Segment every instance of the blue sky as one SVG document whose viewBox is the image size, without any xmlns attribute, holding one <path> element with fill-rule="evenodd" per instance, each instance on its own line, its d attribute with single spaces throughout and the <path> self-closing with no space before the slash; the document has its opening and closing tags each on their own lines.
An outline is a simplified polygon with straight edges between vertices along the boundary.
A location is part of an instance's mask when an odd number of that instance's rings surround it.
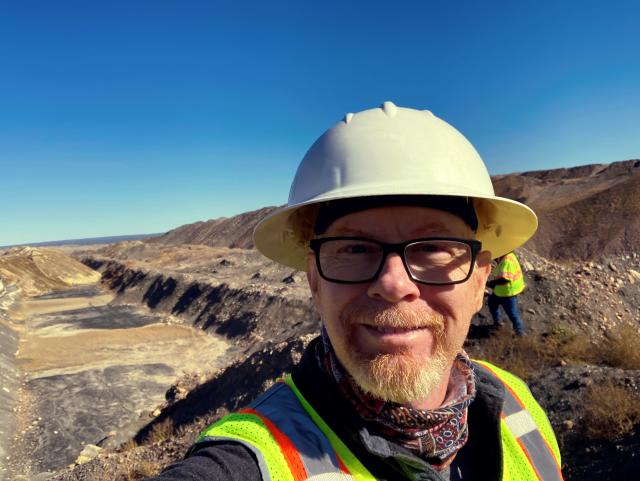
<svg viewBox="0 0 640 481">
<path fill-rule="evenodd" d="M 110 1 L 26 1 L 1 3 L 0 18 L 0 245 L 85 237 L 160 232 L 188 223 L 284 203 L 298 162 L 315 138 L 347 112 L 371 108 L 388 99 L 399 105 L 429 109 L 461 130 L 478 149 L 493 174 L 640 158 L 640 3 L 632 1 L 384 1 L 262 2 L 228 1 Z"/>
</svg>

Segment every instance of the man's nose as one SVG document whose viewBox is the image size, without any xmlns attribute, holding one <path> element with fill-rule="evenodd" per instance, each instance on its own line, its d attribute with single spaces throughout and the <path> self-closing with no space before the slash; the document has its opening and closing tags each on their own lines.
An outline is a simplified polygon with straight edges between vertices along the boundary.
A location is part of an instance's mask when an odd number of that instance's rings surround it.
<svg viewBox="0 0 640 481">
<path fill-rule="evenodd" d="M 390 253 L 386 259 L 381 271 L 376 279 L 370 285 L 367 292 L 370 297 L 384 300 L 395 303 L 403 300 L 408 301 L 417 299 L 420 295 L 420 291 L 417 285 L 410 277 L 404 265 L 402 258 L 397 253 Z"/>
</svg>

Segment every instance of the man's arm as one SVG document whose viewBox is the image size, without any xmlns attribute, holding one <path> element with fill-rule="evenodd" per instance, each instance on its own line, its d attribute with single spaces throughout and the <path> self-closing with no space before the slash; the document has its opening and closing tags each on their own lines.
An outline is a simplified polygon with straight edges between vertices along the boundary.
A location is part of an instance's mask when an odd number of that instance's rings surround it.
<svg viewBox="0 0 640 481">
<path fill-rule="evenodd" d="M 253 481 L 261 481 L 262 479 L 255 457 L 248 449 L 237 443 L 217 443 L 202 447 L 185 459 L 169 466 L 157 477 L 149 478 L 145 481 Z"/>
<path fill-rule="evenodd" d="M 501 285 L 508 284 L 510 281 L 508 279 L 502 278 L 497 278 L 491 280 L 487 282 L 487 286 L 491 288 L 495 287 L 497 285 Z"/>
</svg>

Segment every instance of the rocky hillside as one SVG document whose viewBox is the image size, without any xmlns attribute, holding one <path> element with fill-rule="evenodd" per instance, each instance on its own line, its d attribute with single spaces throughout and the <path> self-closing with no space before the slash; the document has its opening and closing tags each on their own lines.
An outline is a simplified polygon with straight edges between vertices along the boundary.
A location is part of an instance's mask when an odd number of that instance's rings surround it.
<svg viewBox="0 0 640 481">
<path fill-rule="evenodd" d="M 319 321 L 312 308 L 304 276 L 288 268 L 282 267 L 266 259 L 254 250 L 209 247 L 201 245 L 189 246 L 172 246 L 131 242 L 109 247 L 85 257 L 84 262 L 91 267 L 102 272 L 102 283 L 118 294 L 117 303 L 141 304 L 152 310 L 172 315 L 179 320 L 209 332 L 226 336 L 245 352 L 259 349 L 264 342 L 277 342 L 318 329 Z"/>
<path fill-rule="evenodd" d="M 67 255 L 54 249 L 25 247 L 17 247 L 5 251 L 0 254 L 0 279 L 4 284 L 17 286 L 26 295 L 30 296 L 42 294 L 53 290 L 76 285 L 95 283 L 100 279 L 100 274 Z"/>
<path fill-rule="evenodd" d="M 255 211 L 248 212 L 229 218 L 221 218 L 185 225 L 172 230 L 160 236 L 150 238 L 146 242 L 169 244 L 198 244 L 210 246 L 225 246 L 235 248 L 253 248 L 252 234 L 255 225 L 264 217 L 273 211 L 277 207 L 266 207 Z"/>
<path fill-rule="evenodd" d="M 498 176 L 493 178 L 496 194 L 522 201 L 532 207 L 539 217 L 540 227 L 533 239 L 527 244 L 529 248 L 549 259 L 596 259 L 604 255 L 625 254 L 640 244 L 640 159 L 608 164 L 587 165 L 578 167 Z"/>
</svg>

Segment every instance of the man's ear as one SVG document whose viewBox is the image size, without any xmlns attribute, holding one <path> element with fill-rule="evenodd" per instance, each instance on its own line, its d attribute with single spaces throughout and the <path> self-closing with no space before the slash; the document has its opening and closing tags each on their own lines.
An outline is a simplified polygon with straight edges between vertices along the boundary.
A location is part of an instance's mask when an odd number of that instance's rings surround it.
<svg viewBox="0 0 640 481">
<path fill-rule="evenodd" d="M 307 269 L 307 278 L 312 296 L 315 300 L 317 293 L 319 276 L 316 265 L 314 253 L 310 252 L 306 255 Z"/>
<path fill-rule="evenodd" d="M 476 257 L 476 264 L 479 271 L 484 277 L 485 284 L 487 279 L 490 273 L 491 269 L 491 264 L 492 260 L 490 251 L 485 250 L 478 253 Z"/>
<path fill-rule="evenodd" d="M 486 283 L 491 271 L 491 260 L 492 260 L 490 251 L 481 251 L 476 258 L 476 265 L 474 271 L 475 293 L 475 306 L 476 312 L 480 311 L 483 305 L 484 299 L 484 292 Z"/>
</svg>

